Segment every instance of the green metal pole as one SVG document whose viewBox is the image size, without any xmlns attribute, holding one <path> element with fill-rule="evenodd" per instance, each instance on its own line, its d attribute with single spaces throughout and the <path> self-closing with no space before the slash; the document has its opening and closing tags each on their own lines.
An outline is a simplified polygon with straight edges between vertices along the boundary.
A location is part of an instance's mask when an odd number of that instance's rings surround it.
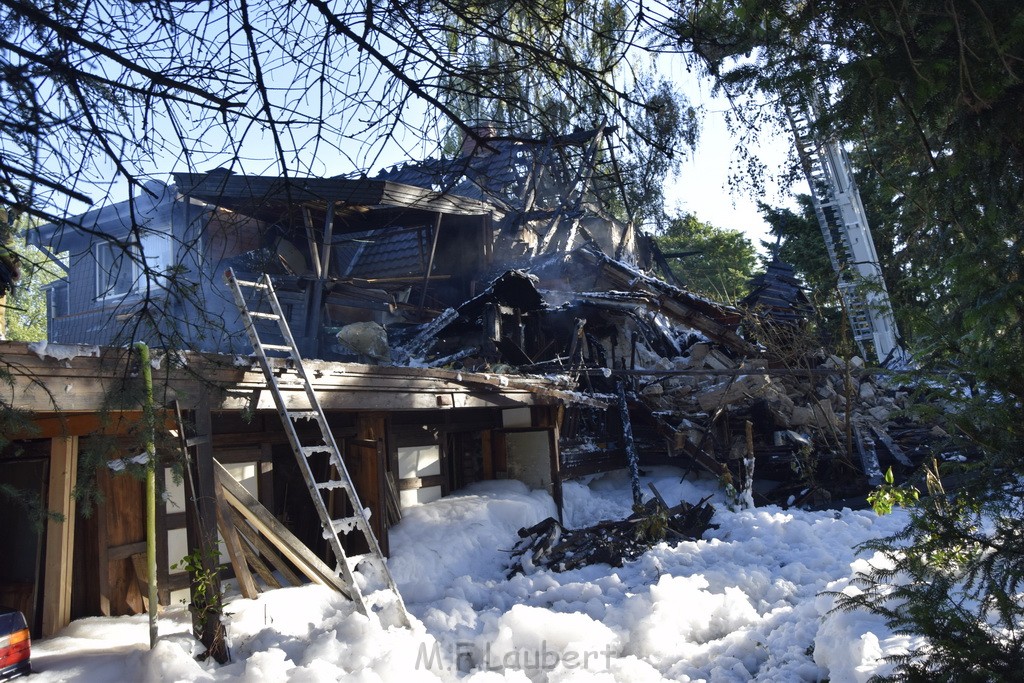
<svg viewBox="0 0 1024 683">
<path fill-rule="evenodd" d="M 145 392 L 143 407 L 143 422 L 145 445 L 147 455 L 146 490 L 146 530 L 150 645 L 151 649 L 155 647 L 158 631 L 157 625 L 158 603 L 156 554 L 156 468 L 155 437 L 155 419 L 153 405 L 153 388 L 149 349 L 145 342 L 137 342 L 135 346 L 138 352 Z"/>
</svg>

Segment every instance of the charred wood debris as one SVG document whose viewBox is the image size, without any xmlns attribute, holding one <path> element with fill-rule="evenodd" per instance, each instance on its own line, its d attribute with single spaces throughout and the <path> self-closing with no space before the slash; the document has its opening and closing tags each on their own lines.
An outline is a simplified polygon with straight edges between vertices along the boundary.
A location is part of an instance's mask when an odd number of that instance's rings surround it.
<svg viewBox="0 0 1024 683">
<path fill-rule="evenodd" d="M 561 471 L 563 480 L 628 466 L 627 452 L 634 448 L 641 467 L 668 464 L 714 476 L 738 489 L 746 476 L 747 422 L 751 423 L 755 475 L 754 503 L 811 508 L 863 505 L 865 496 L 891 466 L 898 479 L 911 476 L 927 458 L 963 457 L 942 429 L 921 419 L 913 408 L 921 393 L 894 381 L 895 373 L 869 367 L 857 355 L 842 359 L 810 344 L 800 321 L 807 312 L 803 299 L 789 305 L 777 298 L 751 312 L 709 301 L 588 248 L 498 274 L 480 294 L 425 325 L 388 331 L 399 362 L 509 375 L 526 374 L 568 378 L 582 395 L 605 402 L 606 408 L 584 405 L 568 406 L 561 428 Z"/>
<path fill-rule="evenodd" d="M 508 573 L 509 578 L 517 573 L 528 574 L 539 568 L 566 571 L 592 564 L 604 563 L 614 567 L 621 567 L 626 562 L 637 558 L 654 545 L 663 542 L 675 545 L 681 542 L 699 539 L 707 529 L 718 527 L 710 522 L 715 511 L 706 498 L 693 505 L 684 501 L 670 508 L 652 483 L 653 497 L 643 505 L 638 505 L 631 516 L 623 520 L 602 522 L 582 529 L 567 529 L 556 520 L 550 517 L 531 527 L 520 529 L 518 533 L 521 539 L 512 549 Z"/>
</svg>

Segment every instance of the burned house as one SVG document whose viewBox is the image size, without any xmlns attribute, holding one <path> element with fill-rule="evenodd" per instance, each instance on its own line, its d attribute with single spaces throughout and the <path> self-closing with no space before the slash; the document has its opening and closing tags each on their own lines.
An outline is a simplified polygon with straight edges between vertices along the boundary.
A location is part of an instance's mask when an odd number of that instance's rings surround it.
<svg viewBox="0 0 1024 683">
<path fill-rule="evenodd" d="M 241 326 L 220 276 L 228 266 L 241 274 L 270 272 L 288 309 L 291 328 L 310 358 L 339 358 L 346 350 L 333 348 L 338 327 L 370 320 L 400 330 L 434 319 L 441 312 L 473 297 L 505 270 L 524 267 L 544 256 L 565 254 L 587 244 L 611 258 L 646 266 L 649 244 L 627 224 L 605 217 L 593 191 L 598 180 L 592 172 L 606 132 L 598 130 L 533 143 L 492 140 L 464 158 L 407 164 L 368 178 L 291 178 L 244 176 L 221 168 L 206 174 L 175 174 L 176 186 L 148 183 L 138 197 L 34 230 L 30 241 L 52 253 L 67 252 L 66 276 L 50 287 L 49 342 L 103 344 L 144 339 L 159 347 L 233 353 L 246 350 L 235 345 Z"/>
<path fill-rule="evenodd" d="M 544 140 L 485 140 L 455 160 L 430 160 L 393 167 L 372 178 L 253 177 L 224 170 L 174 176 L 174 185 L 150 184 L 138 198 L 40 228 L 32 240 L 53 253 L 67 252 L 66 276 L 50 287 L 48 343 L 0 346 L 0 354 L 15 382 L 9 404 L 29 412 L 30 427 L 14 432 L 0 463 L 0 484 L 14 473 L 14 453 L 37 469 L 16 475 L 39 489 L 49 510 L 75 486 L 77 453 L 105 444 L 104 459 L 117 463 L 129 459 L 140 410 L 117 403 L 137 373 L 125 344 L 141 339 L 160 350 L 159 392 L 167 434 L 175 433 L 194 464 L 194 482 L 163 469 L 166 500 L 161 510 L 161 602 L 173 602 L 188 585 L 188 574 L 171 566 L 198 541 L 189 519 L 249 533 L 229 512 L 189 511 L 196 492 L 225 488 L 227 498 L 254 500 L 233 509 L 251 525 L 296 538 L 282 558 L 256 537 L 237 543 L 236 570 L 250 565 L 263 583 L 273 585 L 275 571 L 329 581 L 320 565 L 329 554 L 269 390 L 268 376 L 293 381 L 297 370 L 287 358 L 271 358 L 265 374 L 253 363 L 240 312 L 221 276 L 229 267 L 238 278 L 270 276 L 291 334 L 312 372 L 312 386 L 385 553 L 388 529 L 409 505 L 430 501 L 476 481 L 509 477 L 550 491 L 558 503 L 562 479 L 624 466 L 633 454 L 645 463 L 669 462 L 723 476 L 742 475 L 737 438 L 750 420 L 755 456 L 782 469 L 799 461 L 808 430 L 838 444 L 843 430 L 838 396 L 847 401 L 853 386 L 837 365 L 781 380 L 759 346 L 740 335 L 743 311 L 695 295 L 652 274 L 667 268 L 651 240 L 611 214 L 606 130 L 598 129 Z M 73 616 L 140 611 L 141 484 L 104 466 L 96 479 L 102 500 L 92 517 L 67 508 L 67 525 L 47 523 L 45 534 L 21 531 L 17 541 L 34 552 L 14 576 L 0 576 L 0 596 L 25 607 L 43 633 Z M 310 399 L 295 388 L 285 391 L 288 403 L 304 408 Z M 871 401 L 873 383 L 858 377 L 858 400 Z M 263 319 L 259 334 L 275 341 L 273 326 Z M 832 383 L 830 393 L 816 397 L 822 377 Z M 882 431 L 888 417 L 877 411 L 875 423 Z M 312 459 L 312 468 L 329 469 L 327 461 Z M 65 581 L 70 570 L 83 581 Z"/>
<path fill-rule="evenodd" d="M 139 566 L 143 520 L 140 482 L 115 473 L 130 468 L 138 449 L 139 408 L 129 400 L 139 366 L 125 347 L 142 339 L 159 351 L 158 402 L 162 407 L 161 434 L 181 437 L 167 448 L 191 454 L 190 480 L 162 467 L 165 500 L 160 511 L 160 602 L 175 602 L 189 583 L 187 573 L 173 565 L 197 542 L 190 502 L 221 485 L 231 499 L 235 480 L 249 493 L 268 528 L 276 521 L 296 539 L 282 559 L 255 538 L 243 543 L 250 555 L 234 565 L 274 570 L 331 580 L 296 547 L 328 554 L 284 431 L 243 334 L 240 316 L 220 276 L 228 267 L 243 277 L 270 273 L 294 336 L 313 375 L 312 386 L 385 552 L 388 526 L 400 518 L 402 507 L 434 499 L 475 481 L 512 476 L 559 496 L 559 426 L 567 405 L 604 405 L 580 394 L 566 378 L 510 374 L 500 366 L 514 346 L 533 354 L 541 307 L 532 275 L 520 289 L 520 269 L 541 258 L 557 259 L 582 245 L 636 263 L 642 252 L 631 227 L 589 215 L 586 164 L 593 162 L 603 130 L 552 141 L 508 144 L 467 161 L 408 165 L 376 178 L 299 179 L 250 177 L 223 171 L 175 177 L 176 186 L 149 183 L 138 197 L 37 229 L 31 240 L 52 253 L 67 275 L 49 288 L 49 339 L 44 344 L 5 344 L 0 355 L 14 382 L 7 403 L 27 420 L 5 432 L 0 483 L 37 490 L 43 508 L 62 512 L 65 521 L 33 526 L 28 510 L 11 508 L 11 518 L 24 521 L 4 543 L 25 553 L 0 579 L 2 599 L 25 610 L 37 633 L 51 633 L 72 616 L 140 611 L 146 598 Z M 462 359 L 443 363 L 434 347 L 452 333 L 447 323 L 478 314 L 493 321 L 491 336 L 477 334 L 475 345 L 448 352 Z M 93 515 L 76 509 L 69 492 L 85 480 L 99 490 Z M 353 330 L 386 331 L 384 348 L 364 344 Z M 296 369 L 279 357 L 270 372 L 287 379 Z M 76 464 L 100 458 L 98 473 L 79 473 Z M 572 335 L 549 339 L 557 356 Z M 297 406 L 307 399 L 294 390 L 286 398 Z M 244 535 L 250 527 L 226 521 Z M 220 466 L 232 479 L 220 481 Z"/>
</svg>

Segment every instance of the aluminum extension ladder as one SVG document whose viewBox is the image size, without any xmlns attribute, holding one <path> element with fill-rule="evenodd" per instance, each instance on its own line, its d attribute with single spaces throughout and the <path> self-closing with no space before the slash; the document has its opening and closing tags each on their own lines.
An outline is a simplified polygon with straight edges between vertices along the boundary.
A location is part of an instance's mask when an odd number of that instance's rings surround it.
<svg viewBox="0 0 1024 683">
<path fill-rule="evenodd" d="M 265 274 L 257 281 L 239 280 L 229 268 L 225 274 L 225 281 L 231 289 L 256 357 L 263 371 L 297 461 L 322 524 L 324 538 L 328 541 L 337 561 L 335 570 L 360 612 L 368 616 L 375 613 L 383 625 L 390 623 L 402 626 L 410 626 L 409 615 L 368 520 L 368 510 L 363 508 L 308 375 L 269 276 Z M 312 410 L 296 410 L 289 408 L 284 399 L 278 379 L 271 367 L 267 355 L 267 351 L 287 353 Z M 275 321 L 285 344 L 268 344 L 261 340 L 255 324 L 256 319 Z M 351 517 L 332 519 L 324 494 L 342 494 L 354 513 Z M 366 554 L 349 556 L 343 548 L 341 535 L 361 534 L 369 550 Z M 317 454 L 327 454 L 331 465 L 329 478 L 320 481 L 315 475 L 307 458 Z M 269 304 L 272 312 L 251 311 L 241 288 L 257 290 Z M 317 437 L 313 439 L 301 437 L 295 427 L 298 420 L 314 420 L 319 428 Z M 366 584 L 361 586 L 354 575 L 357 569 Z"/>
<path fill-rule="evenodd" d="M 845 306 L 854 339 L 862 356 L 866 358 L 866 344 L 870 342 L 880 363 L 898 366 L 907 365 L 909 358 L 900 344 L 894 317 L 868 222 L 846 153 L 836 141 L 819 140 L 814 128 L 816 109 L 814 97 L 804 98 L 792 94 L 782 99 L 794 135 L 798 154 L 809 187 L 813 204 L 831 263 L 839 278 L 839 290 Z"/>
</svg>

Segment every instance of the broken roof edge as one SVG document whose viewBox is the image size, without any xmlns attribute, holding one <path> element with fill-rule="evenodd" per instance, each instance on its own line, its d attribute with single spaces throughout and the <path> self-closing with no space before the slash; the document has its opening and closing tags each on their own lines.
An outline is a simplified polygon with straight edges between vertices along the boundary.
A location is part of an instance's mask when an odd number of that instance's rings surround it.
<svg viewBox="0 0 1024 683">
<path fill-rule="evenodd" d="M 217 169 L 208 173 L 173 173 L 175 183 L 182 194 L 223 208 L 242 207 L 250 209 L 273 203 L 292 205 L 308 204 L 324 208 L 331 202 L 345 205 L 404 207 L 458 215 L 498 215 L 499 209 L 493 204 L 451 193 L 436 191 L 386 180 L 369 179 L 263 176 L 237 174 L 225 169 Z"/>
<path fill-rule="evenodd" d="M 312 359 L 306 361 L 314 390 L 323 396 L 324 410 L 413 410 L 470 407 L 511 407 L 581 402 L 601 407 L 601 402 L 574 392 L 575 381 L 567 376 L 510 375 L 403 366 L 379 366 Z M 0 362 L 10 374 L 14 384 L 7 400 L 14 408 L 34 413 L 101 411 L 111 392 L 119 391 L 137 361 L 128 348 L 24 343 L 0 341 Z M 154 351 L 154 372 L 160 401 L 180 400 L 185 408 L 196 402 L 203 391 L 214 397 L 214 409 L 232 410 L 244 409 L 255 392 L 261 394 L 256 409 L 273 409 L 265 377 L 252 357 L 184 351 L 170 352 Z M 307 400 L 302 391 L 285 391 L 296 401 Z"/>
</svg>

